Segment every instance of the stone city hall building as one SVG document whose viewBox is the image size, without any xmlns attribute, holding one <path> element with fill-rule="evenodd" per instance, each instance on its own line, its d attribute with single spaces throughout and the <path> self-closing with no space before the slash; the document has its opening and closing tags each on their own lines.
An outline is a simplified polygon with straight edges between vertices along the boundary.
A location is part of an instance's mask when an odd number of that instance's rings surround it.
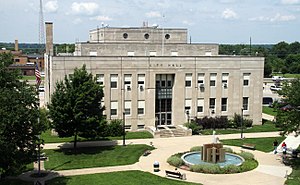
<svg viewBox="0 0 300 185">
<path fill-rule="evenodd" d="M 126 129 L 134 131 L 147 128 L 154 131 L 156 126 L 177 126 L 182 125 L 194 117 L 215 116 L 223 116 L 232 117 L 235 113 L 244 115 L 253 120 L 253 124 L 260 124 L 262 119 L 262 93 L 264 58 L 248 56 L 224 56 L 218 54 L 218 44 L 199 44 L 189 43 L 187 29 L 148 27 L 133 27 L 123 28 L 103 27 L 89 31 L 89 42 L 76 43 L 74 55 L 70 56 L 53 56 L 53 23 L 46 23 L 46 76 L 45 80 L 46 94 L 46 103 L 50 101 L 51 95 L 55 89 L 55 83 L 59 80 L 63 80 L 64 76 L 72 74 L 75 67 L 80 68 L 85 64 L 88 71 L 96 77 L 98 83 L 104 87 L 104 93 L 103 104 L 106 109 L 104 113 L 108 120 L 119 119 L 125 119 Z"/>
</svg>

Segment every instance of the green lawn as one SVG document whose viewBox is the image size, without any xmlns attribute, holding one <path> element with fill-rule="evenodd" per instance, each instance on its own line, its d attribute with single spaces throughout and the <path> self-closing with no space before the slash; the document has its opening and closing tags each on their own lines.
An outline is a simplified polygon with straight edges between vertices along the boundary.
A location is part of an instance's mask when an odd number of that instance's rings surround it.
<svg viewBox="0 0 300 185">
<path fill-rule="evenodd" d="M 0 180 L 0 185 L 31 185 L 34 183 L 32 182 L 28 182 L 17 179 L 7 179 L 3 180 Z"/>
<path fill-rule="evenodd" d="M 278 115 L 277 114 L 277 111 L 273 108 L 267 106 L 263 106 L 263 113 L 268 114 L 274 116 Z"/>
<path fill-rule="evenodd" d="M 42 134 L 41 137 L 43 140 L 44 138 L 45 143 L 57 143 L 66 142 L 70 142 L 74 141 L 74 137 L 59 138 L 58 136 L 52 135 L 50 130 L 48 130 Z M 126 135 L 126 139 L 140 139 L 149 138 L 153 138 L 152 134 L 146 131 L 141 131 L 139 132 L 127 132 Z M 121 137 L 115 137 L 101 138 L 95 140 L 120 140 L 122 139 L 122 135 Z M 81 141 L 87 141 L 87 139 L 79 137 L 78 140 Z"/>
<path fill-rule="evenodd" d="M 264 124 L 262 125 L 254 125 L 253 127 L 245 129 L 243 129 L 243 132 L 246 133 L 265 132 L 281 131 L 280 130 L 280 128 L 276 128 L 274 123 L 270 121 L 264 121 Z M 225 134 L 231 134 L 240 133 L 241 131 L 241 129 L 216 129 L 216 134 L 220 135 Z M 205 129 L 207 130 L 202 130 L 200 133 L 204 135 L 208 135 L 212 134 L 213 130 L 211 129 Z"/>
<path fill-rule="evenodd" d="M 274 76 L 282 76 L 286 78 L 300 78 L 300 74 L 288 74 L 276 73 L 271 74 Z"/>
<path fill-rule="evenodd" d="M 36 80 L 36 77 L 34 76 L 22 76 L 21 80 Z M 44 80 L 44 77 L 41 77 L 42 80 Z"/>
<path fill-rule="evenodd" d="M 299 185 L 300 183 L 300 159 L 298 158 L 299 159 L 294 159 L 293 162 L 293 166 L 292 164 L 293 169 L 292 173 L 288 176 L 287 181 L 284 183 L 287 185 Z"/>
<path fill-rule="evenodd" d="M 244 144 L 245 143 L 253 144 L 256 146 L 256 150 L 262 151 L 265 152 L 271 152 L 273 149 L 273 143 L 275 139 L 280 143 L 286 138 L 284 137 L 270 137 L 266 138 L 251 138 L 239 139 L 235 139 L 221 140 L 221 142 L 225 145 L 240 146 Z"/>
<path fill-rule="evenodd" d="M 73 149 L 64 149 L 48 150 L 44 150 L 48 158 L 49 156 L 49 161 L 45 161 L 45 169 L 56 170 L 76 169 L 83 168 L 100 167 L 111 166 L 126 165 L 133 164 L 138 161 L 140 157 L 146 150 L 151 150 L 155 148 L 147 145 L 134 145 L 120 146 L 116 146 L 102 147 L 80 148 L 77 149 L 77 155 L 74 154 Z"/>
<path fill-rule="evenodd" d="M 49 181 L 47 181 L 47 185 L 159 185 L 196 185 L 196 183 L 190 183 L 182 181 L 169 179 L 154 175 L 148 172 L 136 171 L 124 171 L 122 172 L 115 172 L 95 174 L 86 175 L 82 175 L 67 177 L 59 177 Z"/>
</svg>

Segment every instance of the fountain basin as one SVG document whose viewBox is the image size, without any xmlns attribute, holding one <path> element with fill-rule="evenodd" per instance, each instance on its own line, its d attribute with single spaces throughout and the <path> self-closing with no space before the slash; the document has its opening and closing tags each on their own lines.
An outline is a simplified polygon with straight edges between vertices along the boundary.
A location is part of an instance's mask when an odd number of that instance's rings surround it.
<svg viewBox="0 0 300 185">
<path fill-rule="evenodd" d="M 225 153 L 225 161 L 223 162 L 219 162 L 215 163 L 205 162 L 201 160 L 201 153 L 199 152 L 192 152 L 184 154 L 181 158 L 187 166 L 189 166 L 201 164 L 217 164 L 221 167 L 223 167 L 229 165 L 234 165 L 239 166 L 246 160 L 240 156 L 230 153 Z"/>
</svg>

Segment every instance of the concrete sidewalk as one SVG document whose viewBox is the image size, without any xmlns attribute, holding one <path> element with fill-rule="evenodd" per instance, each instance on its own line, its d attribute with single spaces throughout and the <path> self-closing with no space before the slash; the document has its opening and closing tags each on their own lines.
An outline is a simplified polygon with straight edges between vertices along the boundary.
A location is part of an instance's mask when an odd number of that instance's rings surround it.
<svg viewBox="0 0 300 185">
<path fill-rule="evenodd" d="M 174 170 L 174 167 L 169 165 L 167 162 L 167 158 L 176 153 L 187 151 L 192 147 L 201 145 L 205 143 L 210 143 L 212 140 L 212 136 L 189 136 L 188 137 L 160 138 L 128 140 L 127 139 L 126 144 L 148 144 L 152 143 L 156 149 L 152 151 L 150 155 L 146 156 L 142 156 L 138 162 L 132 165 L 108 167 L 81 169 L 58 171 L 53 172 L 53 177 L 60 175 L 69 176 L 85 174 L 90 174 L 116 171 L 139 170 L 149 172 L 160 176 L 165 177 L 165 170 Z M 210 185 L 239 185 L 243 184 L 260 185 L 283 185 L 287 175 L 293 170 L 291 168 L 281 163 L 280 156 L 268 153 L 257 151 L 248 151 L 254 154 L 259 163 L 259 167 L 251 171 L 237 174 L 208 174 L 196 173 L 179 169 L 181 172 L 186 173 L 187 179 L 186 181 L 200 183 Z M 246 133 L 243 135 L 247 138 L 272 137 L 280 136 L 278 132 L 267 132 L 265 133 Z M 89 146 L 100 146 L 109 144 L 109 141 L 94 141 L 92 142 L 84 142 L 80 145 Z M 219 135 L 219 139 L 236 139 L 240 138 L 240 134 L 231 134 L 227 135 Z M 61 144 L 46 144 L 44 148 L 46 149 L 55 148 L 62 146 L 66 147 L 71 145 L 59 143 Z M 160 172 L 153 172 L 153 165 L 154 161 L 159 161 L 160 165 Z M 19 175 L 21 179 L 28 180 L 28 174 Z M 231 147 L 237 152 L 241 151 L 241 147 Z M 110 144 L 122 144 L 122 141 L 118 141 Z M 245 151 L 249 150 L 243 149 Z"/>
</svg>

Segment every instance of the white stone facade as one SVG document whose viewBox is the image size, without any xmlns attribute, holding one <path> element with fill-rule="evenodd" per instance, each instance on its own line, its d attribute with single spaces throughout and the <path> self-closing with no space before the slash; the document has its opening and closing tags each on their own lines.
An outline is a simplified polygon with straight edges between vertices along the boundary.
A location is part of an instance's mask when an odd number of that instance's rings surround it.
<svg viewBox="0 0 300 185">
<path fill-rule="evenodd" d="M 254 124 L 261 124 L 264 58 L 260 57 L 230 56 L 218 56 L 218 44 L 188 44 L 186 37 L 186 29 L 178 29 L 134 28 L 110 28 L 103 28 L 108 32 L 97 40 L 98 36 L 92 29 L 89 43 L 81 43 L 76 45 L 75 56 L 50 56 L 46 62 L 46 76 L 46 102 L 50 101 L 50 96 L 54 90 L 55 83 L 66 75 L 72 74 L 75 67 L 81 68 L 84 63 L 88 71 L 97 77 L 97 81 L 104 86 L 104 96 L 103 103 L 106 109 L 105 114 L 108 119 L 122 119 L 125 113 L 126 128 L 130 130 L 136 130 L 157 125 L 181 125 L 194 117 L 215 116 L 225 116 L 232 117 L 234 113 L 241 114 L 244 107 L 243 115 L 253 119 Z M 129 39 L 131 35 L 140 36 L 140 39 Z M 152 41 L 148 41 L 152 36 L 153 32 L 157 32 L 155 37 Z M 169 38 L 157 39 L 165 34 L 169 34 Z M 123 39 L 124 33 L 128 34 L 127 38 Z M 147 40 L 145 34 L 150 34 Z M 212 109 L 215 113 L 212 116 Z"/>
</svg>

